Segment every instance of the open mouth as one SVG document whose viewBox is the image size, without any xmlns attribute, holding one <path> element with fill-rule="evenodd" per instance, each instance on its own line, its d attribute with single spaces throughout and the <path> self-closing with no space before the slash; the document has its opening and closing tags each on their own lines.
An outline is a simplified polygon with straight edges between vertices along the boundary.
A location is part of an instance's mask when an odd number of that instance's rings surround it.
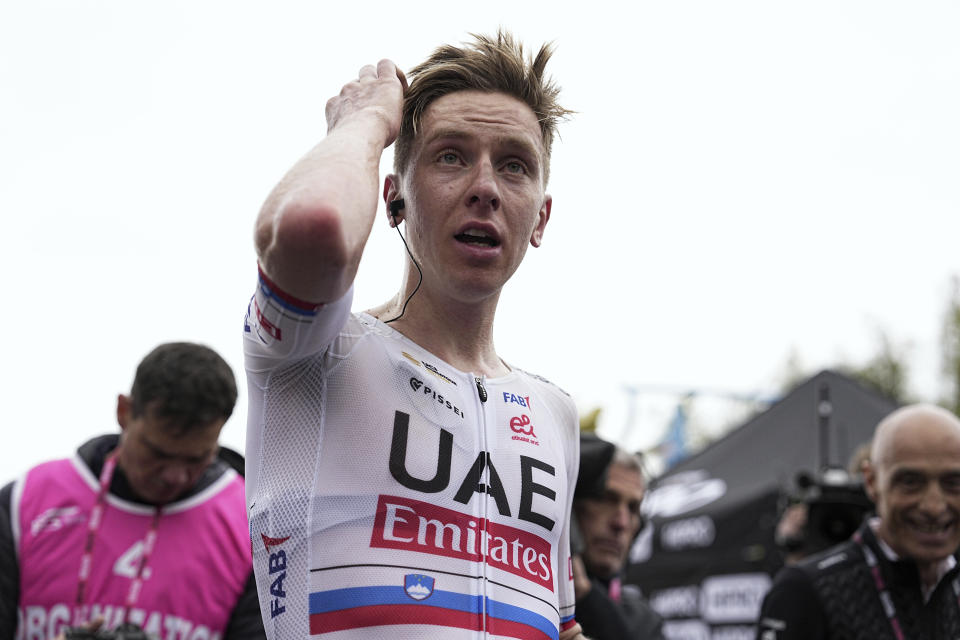
<svg viewBox="0 0 960 640">
<path fill-rule="evenodd" d="M 500 242 L 494 236 L 483 230 L 469 229 L 454 236 L 457 241 L 477 246 L 494 247 L 499 246 Z"/>
</svg>

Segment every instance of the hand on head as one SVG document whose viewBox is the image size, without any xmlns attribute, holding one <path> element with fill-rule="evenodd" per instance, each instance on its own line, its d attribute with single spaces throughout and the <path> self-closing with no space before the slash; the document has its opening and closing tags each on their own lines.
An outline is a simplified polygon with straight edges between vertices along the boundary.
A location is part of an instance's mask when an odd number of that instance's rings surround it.
<svg viewBox="0 0 960 640">
<path fill-rule="evenodd" d="M 362 114 L 368 114 L 380 118 L 386 128 L 384 148 L 392 143 L 398 135 L 402 116 L 403 97 L 407 87 L 407 82 L 404 74 L 391 60 L 383 59 L 376 66 L 368 65 L 361 68 L 357 79 L 349 82 L 343 86 L 339 95 L 333 97 L 327 102 L 325 110 L 329 133 L 352 117 Z"/>
</svg>

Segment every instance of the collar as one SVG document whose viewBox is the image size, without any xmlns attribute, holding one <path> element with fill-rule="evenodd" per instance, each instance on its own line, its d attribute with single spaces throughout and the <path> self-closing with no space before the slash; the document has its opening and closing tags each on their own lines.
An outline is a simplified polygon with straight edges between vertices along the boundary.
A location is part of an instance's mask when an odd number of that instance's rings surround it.
<svg viewBox="0 0 960 640">
<path fill-rule="evenodd" d="M 936 579 L 929 588 L 921 583 L 921 588 L 925 602 L 928 601 L 930 596 L 946 574 L 950 572 L 957 564 L 956 558 L 951 554 L 939 562 L 936 567 Z M 880 549 L 886 558 L 891 562 L 896 562 L 900 561 L 900 557 L 882 538 L 878 532 L 881 522 L 880 517 L 873 517 L 868 520 L 868 524 Z"/>
<path fill-rule="evenodd" d="M 119 444 L 119 434 L 110 434 L 93 438 L 82 445 L 78 450 L 78 454 L 91 471 L 95 477 L 99 477 L 106 458 Z M 205 470 L 195 486 L 183 495 L 178 497 L 177 501 L 183 500 L 197 494 L 215 482 L 230 467 L 240 467 L 242 476 L 242 457 L 235 452 L 229 450 L 225 455 L 221 446 L 221 452 L 211 465 Z M 149 506 L 154 506 L 140 498 L 130 485 L 122 469 L 118 466 L 114 472 L 110 487 L 110 493 L 115 496 L 128 501 Z"/>
</svg>

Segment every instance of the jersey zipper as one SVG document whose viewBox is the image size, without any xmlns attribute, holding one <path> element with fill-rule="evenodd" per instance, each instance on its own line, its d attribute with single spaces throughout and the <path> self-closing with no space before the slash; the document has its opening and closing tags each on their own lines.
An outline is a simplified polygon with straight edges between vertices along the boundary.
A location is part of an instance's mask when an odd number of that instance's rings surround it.
<svg viewBox="0 0 960 640">
<path fill-rule="evenodd" d="M 488 398 L 482 376 L 474 376 L 478 396 L 481 403 L 480 410 L 480 432 L 481 448 L 487 457 L 483 480 L 485 489 L 482 507 L 483 528 L 481 549 L 484 549 L 483 556 L 482 584 L 480 608 L 481 618 L 481 637 L 488 638 L 487 624 L 488 618 L 488 573 L 487 554 L 485 549 L 487 537 L 486 533 L 489 521 L 489 502 L 490 498 L 489 489 L 489 445 L 485 404 Z"/>
<path fill-rule="evenodd" d="M 487 392 L 483 384 L 483 381 L 481 377 L 474 377 L 477 388 L 479 397 L 481 402 L 484 403 L 487 401 L 488 397 Z"/>
</svg>

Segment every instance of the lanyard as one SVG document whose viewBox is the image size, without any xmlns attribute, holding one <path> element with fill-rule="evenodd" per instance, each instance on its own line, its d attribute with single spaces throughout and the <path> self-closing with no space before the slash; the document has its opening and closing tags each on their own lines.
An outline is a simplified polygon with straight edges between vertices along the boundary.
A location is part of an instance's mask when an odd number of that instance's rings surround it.
<svg viewBox="0 0 960 640">
<path fill-rule="evenodd" d="M 873 552 L 863 541 L 861 534 L 858 532 L 853 535 L 854 541 L 861 547 L 867 564 L 870 570 L 874 580 L 874 585 L 896 638 L 896 640 L 903 640 L 905 639 L 892 598 L 882 576 L 877 558 Z"/>
<path fill-rule="evenodd" d="M 83 606 L 85 599 L 87 584 L 91 573 L 94 543 L 104 515 L 107 494 L 117 463 L 116 450 L 106 458 L 99 480 L 99 489 L 96 501 L 89 516 L 87 537 L 80 563 L 76 602 L 77 606 Z M 162 507 L 156 506 L 150 527 L 143 541 L 143 548 L 135 576 L 132 580 L 124 604 L 124 614 L 122 622 L 126 623 L 130 611 L 138 600 L 143 582 L 143 573 L 156 544 L 159 519 Z"/>
<path fill-rule="evenodd" d="M 619 603 L 621 601 L 622 593 L 622 582 L 619 576 L 618 576 L 611 579 L 608 588 L 608 595 L 612 601 Z"/>
<path fill-rule="evenodd" d="M 861 548 L 868 566 L 874 579 L 874 584 L 895 636 L 897 640 L 905 639 L 892 598 L 882 576 L 876 556 L 870 548 L 864 542 L 861 535 L 858 531 L 852 538 Z M 960 578 L 955 578 L 952 585 L 955 597 L 960 605 Z"/>
</svg>

